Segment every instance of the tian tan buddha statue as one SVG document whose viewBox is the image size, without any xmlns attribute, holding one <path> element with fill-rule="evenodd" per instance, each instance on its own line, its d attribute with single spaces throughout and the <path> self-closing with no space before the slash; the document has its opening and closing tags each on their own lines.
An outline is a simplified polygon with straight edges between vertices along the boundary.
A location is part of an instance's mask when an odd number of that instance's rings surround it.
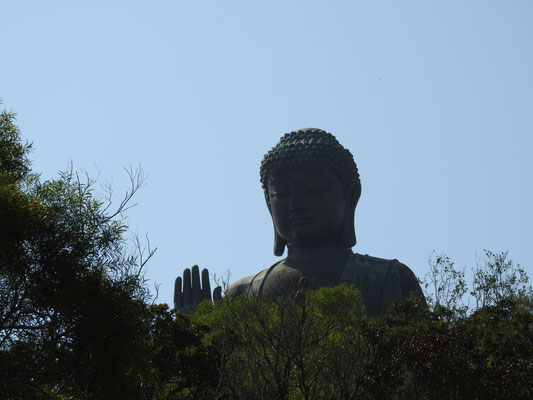
<svg viewBox="0 0 533 400">
<path fill-rule="evenodd" d="M 406 299 L 412 291 L 425 303 L 424 297 L 416 277 L 408 267 L 396 260 L 389 260 L 353 253 L 351 248 L 356 244 L 354 221 L 355 209 L 361 193 L 361 185 L 357 167 L 351 152 L 343 147 L 332 134 L 319 129 L 307 128 L 285 134 L 276 145 L 265 155 L 260 168 L 260 178 L 266 202 L 274 223 L 274 255 L 281 256 L 287 247 L 287 257 L 268 268 L 234 282 L 227 289 L 225 296 L 256 295 L 266 299 L 296 290 L 301 278 L 305 277 L 309 289 L 336 285 L 346 282 L 354 284 L 361 293 L 368 317 L 384 313 L 394 300 Z M 198 266 L 194 266 L 192 270 L 186 269 L 183 276 L 176 279 L 174 302 L 175 308 L 182 311 L 193 308 L 203 299 L 211 299 L 208 270 L 203 269 L 201 284 Z M 218 286 L 212 294 L 215 299 L 221 298 L 221 290 Z"/>
</svg>

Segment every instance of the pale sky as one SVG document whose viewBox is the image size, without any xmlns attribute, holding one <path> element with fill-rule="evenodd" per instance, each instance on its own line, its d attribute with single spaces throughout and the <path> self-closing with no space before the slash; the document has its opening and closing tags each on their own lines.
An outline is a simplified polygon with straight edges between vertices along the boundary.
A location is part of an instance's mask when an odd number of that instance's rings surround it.
<svg viewBox="0 0 533 400">
<path fill-rule="evenodd" d="M 75 168 L 113 182 L 117 200 L 128 187 L 123 167 L 141 165 L 148 177 L 146 186 L 139 192 L 128 219 L 131 231 L 146 235 L 158 250 L 146 269 L 150 284 L 161 283 L 158 302 L 172 303 L 173 280 L 184 268 L 197 264 L 220 276 L 229 270 L 233 281 L 268 267 L 278 259 L 273 254 L 273 229 L 259 182 L 259 167 L 262 157 L 284 133 L 302 127 L 317 127 L 333 133 L 354 155 L 362 178 L 362 196 L 356 211 L 357 253 L 401 260 L 421 278 L 427 271 L 427 259 L 433 250 L 447 253 L 459 267 L 475 265 L 485 250 L 506 251 L 533 276 L 533 2 L 513 0 L 491 1 L 232 1 L 0 1 L 0 93 L 4 106 L 17 112 L 23 138 L 34 143 L 33 168 L 52 179 L 72 161 Z"/>
</svg>

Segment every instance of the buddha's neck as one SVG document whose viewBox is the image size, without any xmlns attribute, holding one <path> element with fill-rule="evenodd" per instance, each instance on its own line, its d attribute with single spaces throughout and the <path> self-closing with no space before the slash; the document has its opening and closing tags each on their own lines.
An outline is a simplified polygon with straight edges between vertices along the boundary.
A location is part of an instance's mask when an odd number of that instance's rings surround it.
<svg viewBox="0 0 533 400">
<path fill-rule="evenodd" d="M 299 270 L 305 275 L 310 276 L 319 276 L 325 274 L 335 274 L 340 276 L 351 253 L 351 250 L 344 247 L 337 241 L 334 241 L 314 246 L 304 247 L 288 246 L 288 255 L 285 261 L 286 265 Z"/>
</svg>

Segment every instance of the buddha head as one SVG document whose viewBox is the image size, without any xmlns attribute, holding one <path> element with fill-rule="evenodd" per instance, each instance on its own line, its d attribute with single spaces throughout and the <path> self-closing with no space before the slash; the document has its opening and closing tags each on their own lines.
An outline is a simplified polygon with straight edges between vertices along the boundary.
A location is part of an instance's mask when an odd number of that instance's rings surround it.
<svg viewBox="0 0 533 400">
<path fill-rule="evenodd" d="M 274 255 L 282 256 L 285 246 L 315 246 L 328 241 L 337 241 L 346 248 L 351 248 L 356 242 L 354 219 L 355 209 L 361 193 L 361 185 L 356 164 L 350 151 L 344 148 L 331 133 L 316 128 L 307 128 L 286 133 L 275 146 L 265 155 L 260 167 L 260 177 L 267 205 L 273 220 L 275 237 L 274 242 Z"/>
</svg>

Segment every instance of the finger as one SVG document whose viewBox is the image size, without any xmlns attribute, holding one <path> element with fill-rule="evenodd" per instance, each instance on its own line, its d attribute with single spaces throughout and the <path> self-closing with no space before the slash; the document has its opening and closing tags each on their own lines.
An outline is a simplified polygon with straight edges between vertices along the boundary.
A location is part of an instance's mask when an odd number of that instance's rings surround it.
<svg viewBox="0 0 533 400">
<path fill-rule="evenodd" d="M 211 290 L 210 285 L 209 274 L 208 270 L 204 268 L 202 271 L 202 298 L 211 300 Z"/>
<path fill-rule="evenodd" d="M 192 294 L 193 304 L 199 304 L 202 300 L 202 294 L 201 290 L 200 281 L 199 267 L 195 264 L 192 268 Z"/>
<path fill-rule="evenodd" d="M 184 307 L 188 306 L 193 304 L 192 298 L 191 287 L 191 272 L 189 268 L 184 269 L 183 278 L 183 303 Z"/>
<path fill-rule="evenodd" d="M 222 297 L 221 293 L 222 289 L 220 286 L 218 286 L 214 289 L 213 294 L 213 300 L 216 301 L 221 299 Z"/>
<path fill-rule="evenodd" d="M 174 296 L 174 308 L 178 310 L 179 310 L 183 308 L 183 302 L 182 283 L 182 279 L 183 278 L 179 277 L 175 279 Z"/>
</svg>

